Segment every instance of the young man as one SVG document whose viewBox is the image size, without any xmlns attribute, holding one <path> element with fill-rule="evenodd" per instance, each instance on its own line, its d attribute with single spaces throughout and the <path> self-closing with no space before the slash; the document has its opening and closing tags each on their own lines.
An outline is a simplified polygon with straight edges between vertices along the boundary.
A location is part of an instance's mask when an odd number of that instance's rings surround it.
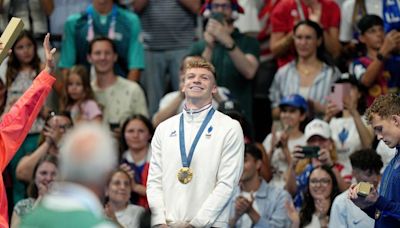
<svg viewBox="0 0 400 228">
<path fill-rule="evenodd" d="M 185 103 L 183 112 L 161 123 L 157 128 L 152 141 L 152 155 L 147 185 L 147 196 L 152 215 L 152 225 L 158 225 L 162 227 L 227 227 L 229 218 L 229 210 L 228 203 L 232 196 L 234 187 L 238 184 L 243 165 L 244 137 L 239 123 L 212 108 L 212 96 L 217 90 L 214 67 L 202 57 L 195 57 L 185 65 L 183 70 L 185 78 L 182 90 L 185 94 Z"/>
<path fill-rule="evenodd" d="M 118 57 L 113 41 L 105 37 L 100 37 L 95 39 L 90 43 L 89 50 L 87 57 L 89 62 L 94 66 L 96 76 L 96 80 L 92 82 L 92 87 L 97 101 L 104 107 L 103 114 L 103 122 L 111 125 L 111 129 L 120 124 L 127 118 L 134 114 L 142 114 L 146 116 L 148 115 L 147 107 L 144 93 L 140 86 L 136 82 L 130 81 L 119 76 L 114 73 L 114 65 Z"/>
<path fill-rule="evenodd" d="M 378 140 L 383 140 L 388 147 L 392 148 L 396 147 L 397 151 L 394 157 L 387 166 L 383 174 L 378 192 L 374 186 L 366 197 L 361 197 L 357 195 L 358 186 L 352 185 L 349 190 L 349 196 L 352 201 L 372 218 L 375 219 L 375 227 L 400 227 L 400 157 L 399 153 L 400 143 L 400 96 L 393 94 L 389 94 L 378 97 L 368 109 L 366 113 L 367 120 L 373 128 Z"/>
<path fill-rule="evenodd" d="M 230 227 L 289 227 L 290 223 L 285 207 L 287 201 L 291 202 L 290 195 L 284 190 L 278 187 L 273 186 L 267 183 L 259 174 L 262 164 L 262 153 L 254 144 L 247 144 L 245 147 L 245 153 L 243 171 L 240 181 L 240 187 L 232 199 Z"/>
<path fill-rule="evenodd" d="M 12 107 L 9 112 L 2 116 L 2 120 L 0 124 L 0 170 L 3 172 L 5 168 L 12 158 L 24 140 L 30 129 L 49 93 L 55 80 L 50 74 L 54 68 L 53 57 L 56 49 L 50 50 L 49 39 L 50 35 L 48 33 L 43 44 L 45 49 L 46 67 L 35 79 L 32 85 Z M 9 227 L 8 223 L 7 198 L 2 176 L 0 174 L 0 228 Z"/>
<path fill-rule="evenodd" d="M 397 92 L 400 85 L 396 84 L 395 78 L 398 77 L 398 65 L 396 66 L 394 71 L 391 70 L 393 63 L 390 58 L 393 52 L 394 51 L 399 48 L 400 42 L 400 32 L 393 30 L 386 34 L 384 32 L 383 21 L 379 16 L 373 15 L 367 15 L 359 21 L 358 26 L 361 33 L 359 40 L 365 45 L 366 51 L 365 55 L 355 60 L 350 66 L 349 72 L 355 75 L 362 85 L 368 89 L 366 93 L 366 101 L 368 106 L 370 106 L 375 98 L 383 94 L 387 94 L 389 90 L 395 90 L 392 92 Z"/>
<path fill-rule="evenodd" d="M 348 198 L 348 191 L 345 191 L 336 197 L 332 205 L 329 223 L 329 227 L 333 227 L 364 228 L 374 227 L 374 220 L 367 215 L 359 208 L 352 203 Z M 352 168 L 352 175 L 357 182 L 367 182 L 374 185 L 375 189 L 378 185 L 380 180 L 380 171 L 383 167 L 383 163 L 380 156 L 374 150 L 370 149 L 363 149 L 355 152 L 350 155 L 350 159 Z"/>
<path fill-rule="evenodd" d="M 232 97 L 238 101 L 242 109 L 247 120 L 252 124 L 252 79 L 254 78 L 258 65 L 259 45 L 256 39 L 240 33 L 238 29 L 234 27 L 233 23 L 236 18 L 238 13 L 243 13 L 243 9 L 239 5 L 237 0 L 207 0 L 204 5 L 202 12 L 204 17 L 210 17 L 206 26 L 204 33 L 204 40 L 198 42 L 193 45 L 191 50 L 190 55 L 195 56 L 201 56 L 214 65 L 218 76 L 217 81 L 218 86 L 226 87 L 231 93 Z"/>
</svg>

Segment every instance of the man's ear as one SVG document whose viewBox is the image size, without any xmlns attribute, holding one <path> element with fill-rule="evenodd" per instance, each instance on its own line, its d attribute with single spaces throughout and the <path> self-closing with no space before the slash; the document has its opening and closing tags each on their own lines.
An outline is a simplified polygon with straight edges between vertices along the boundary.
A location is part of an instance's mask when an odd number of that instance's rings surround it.
<svg viewBox="0 0 400 228">
<path fill-rule="evenodd" d="M 256 167 L 258 171 L 260 171 L 262 166 L 263 165 L 262 160 L 257 160 L 256 163 Z"/>
<path fill-rule="evenodd" d="M 396 127 L 400 127 L 400 116 L 398 115 L 393 115 L 392 114 L 391 119 L 393 122 L 393 123 Z"/>
</svg>

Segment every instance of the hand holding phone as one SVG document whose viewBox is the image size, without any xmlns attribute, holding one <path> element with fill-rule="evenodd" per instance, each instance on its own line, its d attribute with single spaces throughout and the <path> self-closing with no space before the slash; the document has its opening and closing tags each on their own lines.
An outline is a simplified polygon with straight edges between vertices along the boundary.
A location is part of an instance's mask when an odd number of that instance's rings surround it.
<svg viewBox="0 0 400 228">
<path fill-rule="evenodd" d="M 350 94 L 351 84 L 349 83 L 335 83 L 331 88 L 331 93 L 329 96 L 330 101 L 336 105 L 339 110 L 343 110 L 344 108 L 343 100 L 346 98 L 348 99 Z"/>
<path fill-rule="evenodd" d="M 301 147 L 302 149 L 302 153 L 304 154 L 304 158 L 318 158 L 319 154 L 317 153 L 320 151 L 320 147 L 316 146 L 303 146 Z"/>
</svg>

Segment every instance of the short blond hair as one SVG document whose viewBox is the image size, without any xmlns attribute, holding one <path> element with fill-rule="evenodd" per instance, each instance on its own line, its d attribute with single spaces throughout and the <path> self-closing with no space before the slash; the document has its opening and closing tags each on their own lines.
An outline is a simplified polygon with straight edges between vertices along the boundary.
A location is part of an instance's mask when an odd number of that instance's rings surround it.
<svg viewBox="0 0 400 228">
<path fill-rule="evenodd" d="M 383 119 L 387 119 L 389 117 L 393 115 L 400 115 L 400 97 L 393 93 L 389 93 L 391 94 L 382 95 L 375 99 L 371 106 L 367 109 L 365 115 L 368 122 L 369 122 L 370 124 L 374 117 L 374 115 L 378 115 L 379 116 Z"/>
<path fill-rule="evenodd" d="M 205 69 L 209 71 L 213 74 L 214 78 L 216 78 L 215 71 L 215 67 L 209 62 L 204 58 L 199 56 L 193 56 L 184 61 L 184 64 L 182 70 L 183 74 L 184 74 L 190 69 L 196 68 L 200 68 Z"/>
</svg>

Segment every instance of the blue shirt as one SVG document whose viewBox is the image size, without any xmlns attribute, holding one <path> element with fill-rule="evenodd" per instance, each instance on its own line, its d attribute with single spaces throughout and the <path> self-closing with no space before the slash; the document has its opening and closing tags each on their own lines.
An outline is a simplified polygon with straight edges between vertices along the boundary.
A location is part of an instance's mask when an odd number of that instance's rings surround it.
<svg viewBox="0 0 400 228">
<path fill-rule="evenodd" d="M 394 158 L 390 162 L 386 168 L 383 174 L 379 190 L 379 197 L 375 204 L 363 210 L 369 215 L 369 216 L 376 219 L 375 222 L 375 227 L 400 227 L 400 162 L 399 147 L 397 147 L 397 152 Z M 380 212 L 379 218 L 375 218 L 376 212 L 378 209 Z"/>
<path fill-rule="evenodd" d="M 290 197 L 289 193 L 282 189 L 268 184 L 263 180 L 261 180 L 261 184 L 258 190 L 254 193 L 254 197 L 253 208 L 257 211 L 260 216 L 259 221 L 255 224 L 253 224 L 251 218 L 247 214 L 243 214 L 236 222 L 235 227 L 245 228 L 248 227 L 257 228 L 280 227 L 290 227 L 290 219 L 288 218 L 285 206 L 286 201 L 290 201 Z M 230 218 L 234 217 L 235 209 L 235 201 L 238 196 L 242 194 L 238 188 L 231 200 L 231 209 Z"/>
</svg>

